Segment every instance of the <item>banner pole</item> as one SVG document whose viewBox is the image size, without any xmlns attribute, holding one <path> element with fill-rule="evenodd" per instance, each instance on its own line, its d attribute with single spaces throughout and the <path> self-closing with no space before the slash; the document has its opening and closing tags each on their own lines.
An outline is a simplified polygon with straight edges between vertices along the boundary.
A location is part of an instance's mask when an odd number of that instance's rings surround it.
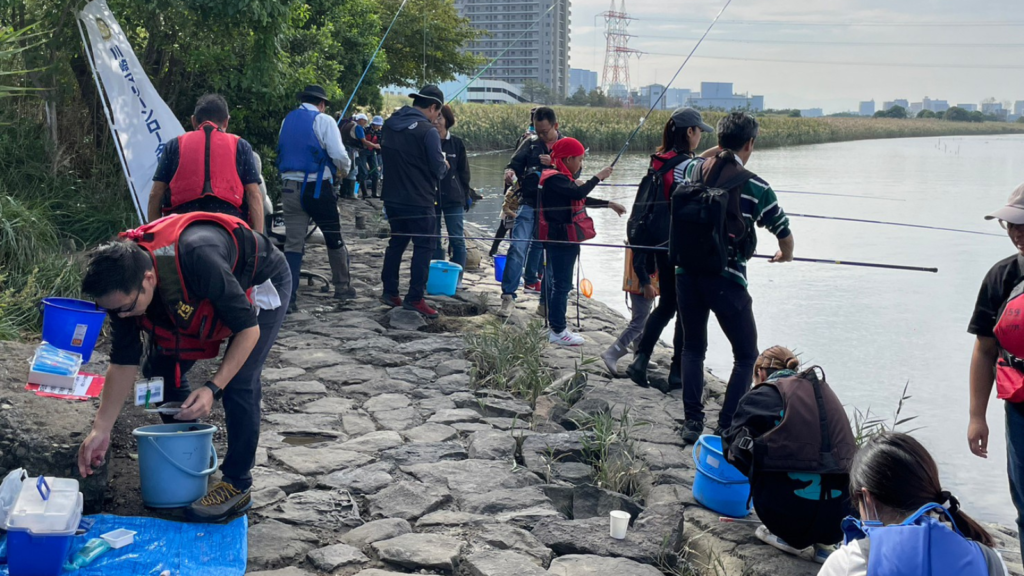
<svg viewBox="0 0 1024 576">
<path fill-rule="evenodd" d="M 147 223 L 146 213 L 142 209 L 142 204 L 129 173 L 118 133 L 113 123 L 104 91 L 96 71 L 96 64 L 89 44 L 82 27 L 80 14 L 76 14 L 76 23 L 78 27 L 83 45 L 83 50 L 90 67 L 105 116 L 116 146 L 116 152 L 121 165 L 125 179 L 141 224 Z"/>
</svg>

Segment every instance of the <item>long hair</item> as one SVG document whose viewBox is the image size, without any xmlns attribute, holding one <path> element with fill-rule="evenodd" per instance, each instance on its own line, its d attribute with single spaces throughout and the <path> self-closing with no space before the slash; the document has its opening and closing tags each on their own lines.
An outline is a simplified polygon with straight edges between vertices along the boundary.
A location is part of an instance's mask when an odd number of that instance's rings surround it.
<svg viewBox="0 0 1024 576">
<path fill-rule="evenodd" d="M 878 503 L 905 518 L 929 503 L 936 503 L 946 507 L 956 527 L 968 538 L 990 547 L 996 545 L 991 535 L 974 520 L 960 510 L 959 502 L 948 492 L 942 489 L 937 466 L 933 458 L 919 442 L 907 434 L 888 432 L 875 435 L 859 450 L 852 463 L 850 475 L 851 496 L 854 504 L 861 504 L 863 500 L 863 489 L 867 490 Z"/>
<path fill-rule="evenodd" d="M 669 151 L 675 151 L 680 154 L 692 154 L 693 150 L 690 148 L 687 127 L 683 127 L 677 128 L 673 120 L 669 119 L 664 128 L 661 145 L 656 149 L 657 153 L 662 154 Z"/>
</svg>

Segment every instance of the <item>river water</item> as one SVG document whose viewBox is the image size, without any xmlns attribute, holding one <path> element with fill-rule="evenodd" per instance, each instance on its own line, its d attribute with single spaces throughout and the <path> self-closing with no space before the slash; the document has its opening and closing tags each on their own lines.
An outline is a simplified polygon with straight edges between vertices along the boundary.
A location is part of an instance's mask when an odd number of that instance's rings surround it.
<svg viewBox="0 0 1024 576">
<path fill-rule="evenodd" d="M 990 441 L 987 461 L 971 455 L 967 443 L 969 364 L 973 341 L 966 328 L 982 278 L 993 263 L 1015 252 L 1007 237 L 1001 237 L 793 217 L 791 221 L 797 256 L 938 267 L 939 274 L 800 263 L 770 264 L 763 260 L 752 260 L 748 272 L 761 349 L 780 343 L 797 351 L 805 364 L 819 364 L 846 406 L 890 418 L 908 381 L 911 396 L 902 415 L 918 417 L 903 429 L 920 428 L 915 434 L 937 458 L 946 488 L 959 496 L 966 511 L 983 520 L 1011 524 L 1015 516 L 1007 484 L 1002 401 L 992 400 L 989 411 Z M 1002 205 L 1022 177 L 1017 165 L 1024 154 L 1024 136 L 979 136 L 865 141 L 756 151 L 748 165 L 776 189 L 867 196 L 860 198 L 779 193 L 780 203 L 787 212 L 894 221 L 1004 234 L 996 223 L 983 221 L 983 215 Z M 595 287 L 595 298 L 628 315 L 621 287 L 624 253 L 619 249 L 583 248 L 582 268 Z M 501 171 L 508 158 L 505 154 L 471 157 L 473 184 L 489 196 L 467 218 L 493 231 L 498 218 Z M 716 374 L 726 378 L 731 368 L 731 348 L 713 320 L 706 365 Z M 595 242 L 622 242 L 627 221 L 609 210 L 590 210 L 599 234 Z M 647 157 L 636 153 L 621 160 L 609 183 L 637 183 L 645 173 Z M 601 187 L 593 195 L 631 206 L 635 187 Z M 583 177 L 588 177 L 611 159 L 610 154 L 589 156 Z M 759 253 L 775 251 L 774 238 L 760 230 Z M 671 327 L 666 329 L 662 340 L 671 340 Z"/>
</svg>

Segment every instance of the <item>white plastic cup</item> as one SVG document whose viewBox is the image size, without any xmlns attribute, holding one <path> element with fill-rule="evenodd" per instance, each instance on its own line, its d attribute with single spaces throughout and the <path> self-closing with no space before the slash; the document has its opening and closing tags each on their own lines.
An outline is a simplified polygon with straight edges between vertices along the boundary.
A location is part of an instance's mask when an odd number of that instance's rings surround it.
<svg viewBox="0 0 1024 576">
<path fill-rule="evenodd" d="M 629 522 L 631 515 L 627 512 L 619 510 L 610 511 L 610 537 L 621 540 L 625 538 Z"/>
</svg>

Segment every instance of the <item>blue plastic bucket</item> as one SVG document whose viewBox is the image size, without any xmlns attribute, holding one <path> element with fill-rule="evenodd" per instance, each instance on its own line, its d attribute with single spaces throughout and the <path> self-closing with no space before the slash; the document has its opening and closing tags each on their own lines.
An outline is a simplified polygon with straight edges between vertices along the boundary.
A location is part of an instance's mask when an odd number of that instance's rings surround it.
<svg viewBox="0 0 1024 576">
<path fill-rule="evenodd" d="M 94 303 L 75 299 L 50 297 L 42 299 L 43 318 L 42 339 L 60 349 L 81 354 L 85 363 L 89 362 L 92 353 L 106 317 L 106 311 Z"/>
<path fill-rule="evenodd" d="M 138 442 L 138 457 L 142 498 L 144 505 L 154 508 L 173 508 L 187 506 L 207 493 L 207 478 L 218 468 L 218 460 L 212 439 L 218 427 L 207 424 L 182 423 L 140 427 L 132 431 Z"/>
<path fill-rule="evenodd" d="M 506 264 L 506 255 L 498 255 L 494 257 L 495 280 L 499 283 L 503 281 L 503 276 Z"/>
<path fill-rule="evenodd" d="M 428 278 L 426 286 L 426 293 L 432 295 L 436 295 L 455 296 L 458 281 L 463 268 L 460 265 L 441 260 L 435 260 L 430 263 Z"/>
<path fill-rule="evenodd" d="M 749 515 L 748 503 L 751 489 L 748 479 L 737 469 L 726 461 L 723 453 L 721 437 L 712 435 L 702 435 L 692 450 L 697 472 L 693 486 L 693 497 L 700 503 L 711 510 L 730 517 L 744 517 Z"/>
</svg>

